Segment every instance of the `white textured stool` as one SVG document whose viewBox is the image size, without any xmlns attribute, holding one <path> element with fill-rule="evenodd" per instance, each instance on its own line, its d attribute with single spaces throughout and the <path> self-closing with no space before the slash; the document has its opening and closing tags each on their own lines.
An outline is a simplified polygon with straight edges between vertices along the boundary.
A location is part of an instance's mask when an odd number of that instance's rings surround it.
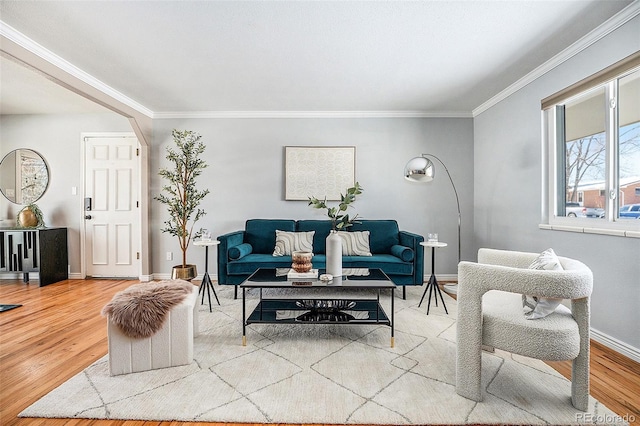
<svg viewBox="0 0 640 426">
<path fill-rule="evenodd" d="M 150 337 L 138 339 L 127 337 L 107 316 L 108 330 L 108 349 L 110 373 L 112 376 L 175 366 L 190 364 L 193 360 L 193 340 L 198 331 L 198 318 L 197 305 L 198 287 L 194 286 L 192 292 L 182 302 L 171 309 L 162 328 Z"/>
</svg>

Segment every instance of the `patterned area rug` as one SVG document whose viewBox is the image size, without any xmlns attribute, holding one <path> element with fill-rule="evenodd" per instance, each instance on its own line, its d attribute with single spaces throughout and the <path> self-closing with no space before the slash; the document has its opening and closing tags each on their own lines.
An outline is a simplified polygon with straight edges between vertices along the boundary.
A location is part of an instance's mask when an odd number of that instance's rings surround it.
<svg viewBox="0 0 640 426">
<path fill-rule="evenodd" d="M 242 300 L 234 300 L 231 286 L 216 286 L 222 306 L 214 304 L 212 314 L 206 305 L 199 308 L 200 332 L 194 343 L 195 361 L 189 365 L 113 377 L 109 376 L 107 357 L 100 359 L 22 412 L 20 417 L 46 417 L 270 423 L 372 424 L 627 424 L 596 400 L 591 398 L 589 413 L 574 410 L 570 402 L 571 383 L 543 362 L 499 351 L 483 354 L 484 401 L 479 404 L 455 394 L 455 361 L 456 301 L 445 295 L 449 315 L 432 304 L 430 314 L 426 316 L 426 301 L 417 308 L 423 288 L 408 288 L 406 301 L 400 298 L 401 290 L 395 293 L 395 348 L 390 348 L 390 327 L 377 325 L 249 325 L 246 346 L 241 345 Z M 258 293 L 248 292 L 248 305 L 255 306 Z M 386 294 L 380 302 L 389 310 L 389 298 Z"/>
</svg>

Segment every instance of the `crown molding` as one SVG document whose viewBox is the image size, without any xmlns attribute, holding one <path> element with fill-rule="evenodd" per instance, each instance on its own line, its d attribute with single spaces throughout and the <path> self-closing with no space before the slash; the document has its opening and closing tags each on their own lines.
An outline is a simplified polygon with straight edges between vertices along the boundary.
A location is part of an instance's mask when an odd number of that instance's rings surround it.
<svg viewBox="0 0 640 426">
<path fill-rule="evenodd" d="M 52 52 L 41 45 L 0 20 L 0 36 L 5 38 L 63 71 L 127 106 L 148 117 L 152 117 L 153 112 L 137 102 L 109 86 Z"/>
<path fill-rule="evenodd" d="M 153 114 L 153 119 L 255 119 L 266 118 L 270 119 L 279 118 L 377 118 L 472 118 L 472 112 L 459 112 L 455 111 L 449 112 L 407 111 L 199 111 L 189 112 L 175 111 L 173 112 L 157 112 Z"/>
<path fill-rule="evenodd" d="M 603 38 L 626 23 L 640 14 L 640 1 L 636 0 L 624 9 L 561 52 L 514 83 L 473 110 L 472 116 L 475 117 L 487 110 L 542 76 L 568 60 Z"/>
</svg>

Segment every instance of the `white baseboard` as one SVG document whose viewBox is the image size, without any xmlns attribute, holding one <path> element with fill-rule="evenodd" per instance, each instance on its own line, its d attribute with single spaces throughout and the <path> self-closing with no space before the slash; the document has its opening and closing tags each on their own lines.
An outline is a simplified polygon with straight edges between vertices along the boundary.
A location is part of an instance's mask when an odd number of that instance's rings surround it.
<svg viewBox="0 0 640 426">
<path fill-rule="evenodd" d="M 171 273 L 155 273 L 151 275 L 149 280 L 167 280 L 171 279 Z M 203 277 L 204 279 L 204 274 L 202 273 L 203 274 L 199 274 L 193 279 L 197 281 L 202 281 Z M 212 281 L 217 281 L 217 274 L 209 274 Z"/>
<path fill-rule="evenodd" d="M 637 362 L 640 362 L 640 349 L 636 348 L 618 340 L 610 336 L 595 329 L 591 328 L 591 338 L 596 341 L 621 354 Z"/>
<path fill-rule="evenodd" d="M 79 273 L 70 273 L 69 272 L 68 279 L 75 280 L 81 280 L 86 278 L 83 274 Z"/>
<path fill-rule="evenodd" d="M 22 279 L 22 273 L 1 273 L 0 275 L 0 279 L 11 280 Z"/>
<path fill-rule="evenodd" d="M 436 279 L 439 281 L 453 281 L 457 282 L 458 278 L 457 274 L 436 274 Z M 428 282 L 430 278 L 430 274 L 425 274 L 423 279 L 424 283 Z"/>
</svg>

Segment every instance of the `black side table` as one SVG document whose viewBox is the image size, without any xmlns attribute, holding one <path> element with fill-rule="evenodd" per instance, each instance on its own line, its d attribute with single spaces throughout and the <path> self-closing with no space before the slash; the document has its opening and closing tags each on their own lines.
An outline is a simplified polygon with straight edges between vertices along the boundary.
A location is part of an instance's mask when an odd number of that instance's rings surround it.
<svg viewBox="0 0 640 426">
<path fill-rule="evenodd" d="M 209 246 L 216 246 L 220 244 L 220 241 L 216 240 L 211 240 L 209 241 L 195 241 L 192 243 L 196 246 L 205 246 L 205 273 L 199 289 L 199 294 L 202 293 L 202 297 L 201 304 L 204 304 L 204 300 L 205 290 L 207 293 L 209 305 L 210 311 L 212 313 L 211 296 L 212 291 L 219 306 L 220 303 L 216 293 L 208 271 L 208 254 Z"/>
<path fill-rule="evenodd" d="M 429 310 L 431 301 L 432 293 L 434 294 L 435 307 L 437 305 L 438 295 L 439 295 L 446 313 L 448 316 L 448 312 L 440 288 L 439 288 L 435 273 L 435 249 L 445 247 L 449 244 L 443 242 L 433 241 L 429 241 L 425 242 L 421 242 L 420 245 L 427 247 L 431 247 L 431 261 L 432 265 L 430 278 L 420 301 L 419 308 L 428 290 L 429 294 L 427 309 L 427 315 L 429 314 Z"/>
</svg>

